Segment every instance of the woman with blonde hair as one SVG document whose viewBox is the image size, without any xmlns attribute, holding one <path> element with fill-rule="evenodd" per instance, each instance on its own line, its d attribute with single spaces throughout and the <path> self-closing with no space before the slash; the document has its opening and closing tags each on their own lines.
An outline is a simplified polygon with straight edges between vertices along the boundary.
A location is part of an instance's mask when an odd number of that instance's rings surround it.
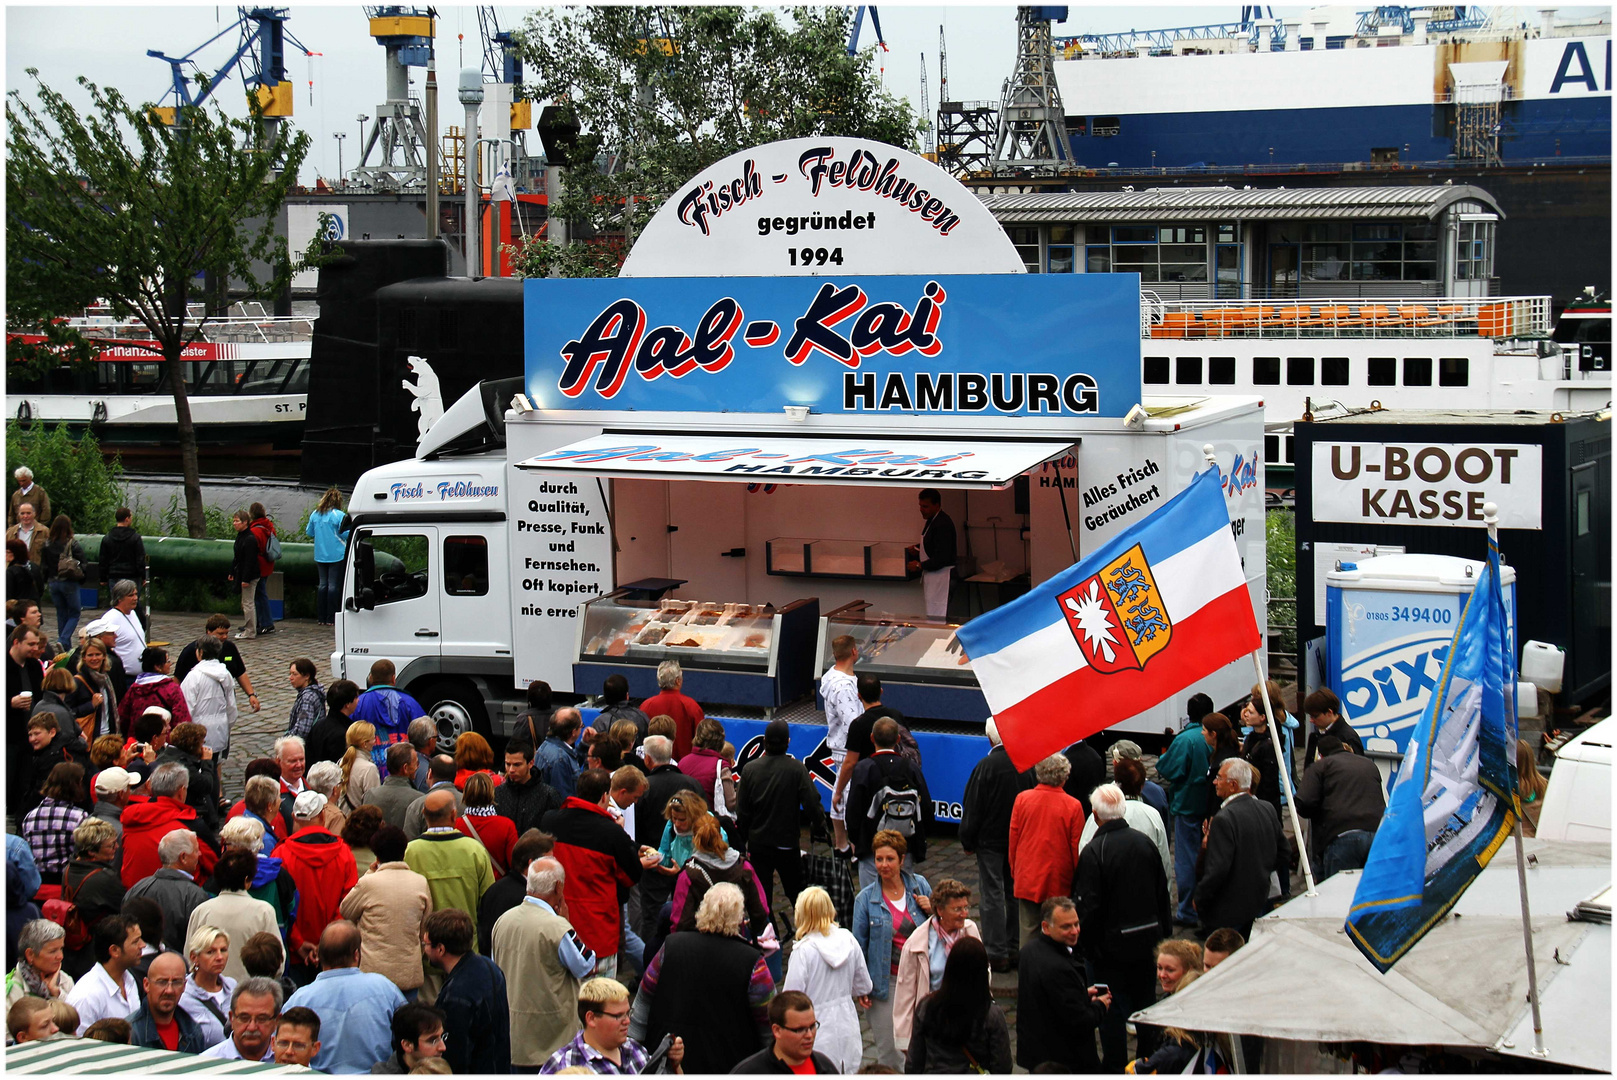
<svg viewBox="0 0 1617 1080">
<path fill-rule="evenodd" d="M 186 945 L 189 971 L 179 1006 L 201 1027 L 206 1046 L 212 1047 L 230 1036 L 229 1014 L 231 997 L 237 985 L 237 980 L 223 973 L 229 961 L 231 938 L 226 931 L 214 925 L 201 924 L 188 934 Z"/>
<path fill-rule="evenodd" d="M 333 625 L 338 605 L 346 547 L 350 532 L 342 494 L 337 488 L 331 487 L 324 494 L 309 518 L 305 530 L 313 541 L 317 580 L 317 613 L 321 625 Z"/>
<path fill-rule="evenodd" d="M 117 694 L 112 675 L 109 649 L 98 636 L 86 639 L 73 672 L 79 690 L 67 701 L 75 715 L 87 745 L 101 735 L 117 732 Z"/>
<path fill-rule="evenodd" d="M 1538 769 L 1536 754 L 1527 739 L 1517 738 L 1518 790 L 1524 837 L 1534 837 L 1548 783 Z"/>
<path fill-rule="evenodd" d="M 804 991 L 813 1002 L 820 1028 L 814 1048 L 835 1062 L 843 1073 L 858 1072 L 862 1055 L 862 1043 L 856 1002 L 868 1009 L 873 983 L 862 952 L 852 932 L 836 925 L 834 905 L 825 889 L 812 885 L 800 892 L 795 906 L 796 941 L 781 989 Z"/>
<path fill-rule="evenodd" d="M 377 740 L 374 725 L 364 721 L 357 721 L 349 725 L 345 735 L 347 748 L 341 763 L 342 781 L 337 790 L 339 807 L 345 814 L 351 815 L 363 802 L 366 794 L 381 784 L 379 771 L 370 754 Z"/>
</svg>

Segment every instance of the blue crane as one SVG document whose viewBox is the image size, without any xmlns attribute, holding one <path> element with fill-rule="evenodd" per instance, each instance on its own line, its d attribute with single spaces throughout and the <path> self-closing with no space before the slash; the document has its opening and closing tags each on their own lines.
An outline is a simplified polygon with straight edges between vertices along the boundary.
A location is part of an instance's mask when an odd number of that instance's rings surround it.
<svg viewBox="0 0 1617 1080">
<path fill-rule="evenodd" d="M 285 73 L 285 44 L 289 41 L 306 55 L 315 55 L 283 26 L 289 16 L 286 8 L 239 8 L 237 21 L 181 57 L 170 57 L 157 50 L 148 50 L 146 54 L 170 64 L 171 86 L 153 111 L 162 122 L 173 125 L 180 107 L 202 105 L 234 69 L 240 68 L 244 88 L 255 94 L 267 118 L 282 119 L 291 117 L 293 109 L 293 85 Z M 237 48 L 211 77 L 207 77 L 194 56 L 233 32 L 239 34 Z M 201 84 L 200 92 L 192 93 L 193 82 Z M 196 69 L 196 75 L 188 74 L 189 69 Z"/>
<path fill-rule="evenodd" d="M 858 42 L 867 6 L 859 5 L 855 10 L 852 21 L 852 26 L 847 48 L 848 56 L 855 56 L 857 52 Z M 880 24 L 877 8 L 872 4 L 868 9 L 873 28 L 877 36 L 877 43 L 884 52 L 888 50 Z"/>
</svg>

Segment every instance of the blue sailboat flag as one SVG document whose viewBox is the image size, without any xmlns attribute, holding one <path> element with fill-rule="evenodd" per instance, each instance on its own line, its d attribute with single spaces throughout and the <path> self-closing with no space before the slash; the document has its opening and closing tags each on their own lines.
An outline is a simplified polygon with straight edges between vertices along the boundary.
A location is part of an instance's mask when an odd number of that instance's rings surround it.
<svg viewBox="0 0 1617 1080">
<path fill-rule="evenodd" d="M 1453 907 L 1513 831 L 1519 812 L 1515 758 L 1516 727 L 1514 641 L 1504 613 L 1497 543 L 1490 537 L 1487 565 L 1466 605 L 1431 700 L 1411 737 L 1348 915 L 1346 929 L 1355 945 L 1384 974 Z"/>
</svg>

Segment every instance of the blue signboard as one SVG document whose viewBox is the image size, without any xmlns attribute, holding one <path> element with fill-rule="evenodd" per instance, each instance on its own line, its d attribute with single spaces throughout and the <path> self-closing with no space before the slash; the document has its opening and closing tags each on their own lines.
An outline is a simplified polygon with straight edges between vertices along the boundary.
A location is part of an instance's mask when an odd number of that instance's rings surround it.
<svg viewBox="0 0 1617 1080">
<path fill-rule="evenodd" d="M 974 766 L 991 750 L 987 736 L 931 732 L 911 730 L 922 755 L 924 772 L 937 821 L 959 823 L 966 785 Z M 805 764 L 814 780 L 823 807 L 829 810 L 835 781 L 835 767 L 825 740 L 827 729 L 823 724 L 792 723 L 788 753 Z M 763 735 L 768 722 L 762 720 L 712 716 L 724 726 L 726 740 L 736 746 L 740 767 L 763 755 Z M 590 724 L 599 710 L 584 707 L 580 711 L 585 724 Z"/>
<path fill-rule="evenodd" d="M 524 285 L 526 376 L 528 395 L 539 408 L 779 413 L 783 406 L 806 406 L 818 413 L 1123 416 L 1140 398 L 1139 277 L 1131 274 L 1048 275 L 828 276 L 811 278 L 683 278 L 529 279 Z"/>
</svg>

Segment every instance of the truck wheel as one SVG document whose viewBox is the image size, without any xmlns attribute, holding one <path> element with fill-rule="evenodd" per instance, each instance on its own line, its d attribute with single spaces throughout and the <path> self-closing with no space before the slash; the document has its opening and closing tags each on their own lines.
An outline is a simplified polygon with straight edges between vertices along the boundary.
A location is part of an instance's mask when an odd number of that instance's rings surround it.
<svg viewBox="0 0 1617 1080">
<path fill-rule="evenodd" d="M 417 697 L 437 729 L 437 752 L 453 756 L 456 739 L 464 732 L 475 731 L 487 737 L 489 733 L 487 713 L 478 696 L 469 686 L 458 682 L 444 681 L 428 685 Z"/>
</svg>

